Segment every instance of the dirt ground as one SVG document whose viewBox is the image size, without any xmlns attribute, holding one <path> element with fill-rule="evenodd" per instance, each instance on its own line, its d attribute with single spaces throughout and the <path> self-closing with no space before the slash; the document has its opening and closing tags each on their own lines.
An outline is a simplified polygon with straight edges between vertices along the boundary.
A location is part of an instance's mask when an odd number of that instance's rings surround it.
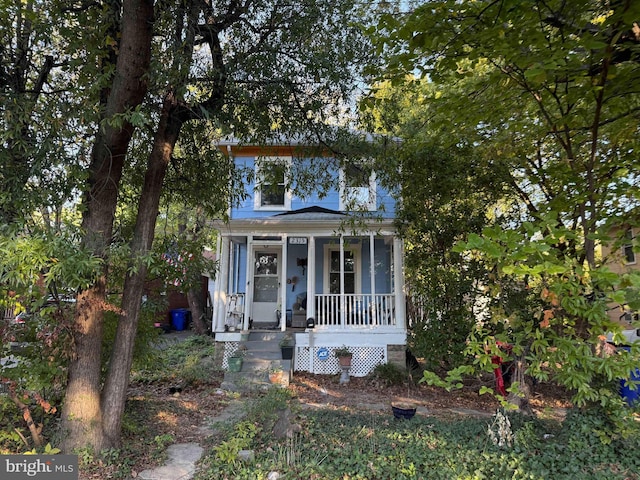
<svg viewBox="0 0 640 480">
<path fill-rule="evenodd" d="M 386 385 L 381 381 L 369 378 L 351 378 L 349 383 L 340 385 L 338 376 L 328 375 L 314 375 L 297 372 L 289 388 L 302 404 L 354 409 L 363 408 L 390 408 L 390 403 L 401 403 L 422 407 L 422 411 L 429 414 L 440 415 L 448 413 L 485 414 L 494 414 L 500 403 L 490 395 L 478 395 L 481 386 L 488 385 L 489 380 L 468 382 L 462 389 L 448 392 L 443 389 L 415 383 L 393 386 Z M 538 384 L 533 390 L 530 404 L 534 412 L 563 409 L 570 407 L 569 397 L 561 388 Z"/>
<path fill-rule="evenodd" d="M 134 383 L 130 386 L 125 424 L 138 426 L 123 429 L 123 444 L 135 446 L 128 455 L 127 461 L 131 467 L 131 475 L 134 479 L 139 471 L 162 464 L 161 452 L 171 443 L 201 443 L 213 418 L 219 415 L 232 402 L 237 401 L 237 396 L 220 389 L 224 373 L 218 372 L 204 385 L 190 385 L 181 389 L 172 384 Z M 373 378 L 351 378 L 348 384 L 339 384 L 339 375 L 318 375 L 296 372 L 288 388 L 302 408 L 331 408 L 345 410 L 367 410 L 388 411 L 391 415 L 391 403 L 407 403 L 417 408 L 417 413 L 423 415 L 435 415 L 440 417 L 487 416 L 494 414 L 499 405 L 498 401 L 490 395 L 481 395 L 477 393 L 482 385 L 491 386 L 491 377 L 469 383 L 460 390 L 450 392 L 420 384 L 389 386 Z M 558 388 L 539 384 L 534 387 L 530 404 L 534 413 L 545 417 L 561 420 L 564 410 L 570 406 L 567 393 Z M 87 470 L 81 469 L 80 480 L 100 480 L 109 477 L 108 473 L 115 475 L 115 465 L 110 466 L 100 463 Z"/>
<path fill-rule="evenodd" d="M 418 408 L 423 414 L 440 415 L 492 415 L 500 405 L 494 397 L 477 393 L 484 382 L 469 382 L 463 389 L 450 392 L 434 387 L 418 384 L 388 386 L 377 380 L 369 378 L 351 378 L 348 384 L 339 384 L 339 375 L 318 375 L 296 372 L 288 388 L 303 408 L 318 408 L 390 410 L 391 403 L 407 403 Z M 225 408 L 229 402 L 229 395 L 218 387 L 223 379 L 221 375 L 206 386 L 191 386 L 179 391 L 173 391 L 171 385 L 135 385 L 131 387 L 130 400 L 135 408 L 136 400 L 140 400 L 140 409 L 146 409 L 145 415 L 153 414 L 158 422 L 158 434 L 166 433 L 171 434 L 177 443 L 199 441 L 202 436 L 200 429 L 207 421 Z M 562 411 L 570 406 L 569 397 L 562 389 L 539 383 L 534 387 L 530 404 L 535 414 L 548 415 L 562 415 Z"/>
</svg>

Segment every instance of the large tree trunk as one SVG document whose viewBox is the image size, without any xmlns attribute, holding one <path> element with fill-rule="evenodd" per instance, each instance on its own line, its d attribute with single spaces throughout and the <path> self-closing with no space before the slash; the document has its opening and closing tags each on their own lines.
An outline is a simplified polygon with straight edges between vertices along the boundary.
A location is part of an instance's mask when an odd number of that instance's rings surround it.
<svg viewBox="0 0 640 480">
<path fill-rule="evenodd" d="M 137 263 L 137 268 L 125 280 L 122 304 L 123 312 L 117 327 L 115 342 L 103 391 L 102 399 L 105 436 L 111 446 L 118 446 L 128 387 L 140 307 L 147 270 L 143 262 L 138 262 L 138 258 L 148 253 L 153 242 L 162 188 L 167 169 L 182 123 L 173 117 L 176 105 L 175 97 L 170 93 L 165 99 L 160 121 L 148 163 L 143 188 L 141 193 L 134 236 L 131 247 L 132 261 Z"/>
<path fill-rule="evenodd" d="M 74 324 L 74 356 L 69 366 L 68 381 L 61 421 L 63 452 L 70 453 L 80 446 L 91 446 L 98 452 L 108 445 L 104 436 L 100 397 L 101 348 L 105 300 L 105 273 L 90 289 L 78 294 Z M 84 198 L 84 215 L 82 225 L 85 234 L 84 243 L 96 256 L 105 257 L 111 239 L 119 186 L 126 154 L 134 128 L 127 121 L 120 127 L 114 127 L 105 122 L 100 127 L 93 147 L 88 190 Z M 145 76 L 148 72 L 150 62 L 153 18 L 153 0 L 124 0 L 121 29 L 121 37 L 115 75 L 106 104 L 105 119 L 124 113 L 140 104 L 147 90 Z"/>
<path fill-rule="evenodd" d="M 187 293 L 187 298 L 192 316 L 193 326 L 196 332 L 197 333 L 203 335 L 208 333 L 208 326 L 205 320 L 204 308 L 201 290 L 192 287 Z"/>
<path fill-rule="evenodd" d="M 186 293 L 188 303 L 192 318 L 194 330 L 200 335 L 204 335 L 208 333 L 208 327 L 204 317 L 205 317 L 204 311 L 205 305 L 201 293 L 200 285 L 196 286 L 191 286 Z M 201 230 L 198 219 L 199 215 L 197 215 L 193 232 L 195 238 L 198 236 Z M 185 234 L 187 227 L 186 223 L 179 225 L 179 234 Z"/>
</svg>

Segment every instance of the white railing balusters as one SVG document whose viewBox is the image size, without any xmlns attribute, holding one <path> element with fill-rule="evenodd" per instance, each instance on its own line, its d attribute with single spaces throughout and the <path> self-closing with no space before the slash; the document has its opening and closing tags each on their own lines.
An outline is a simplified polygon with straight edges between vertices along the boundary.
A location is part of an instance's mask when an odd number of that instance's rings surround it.
<svg viewBox="0 0 640 480">
<path fill-rule="evenodd" d="M 344 306 L 344 316 L 340 306 L 342 297 L 338 294 L 317 294 L 316 299 L 316 326 L 351 328 L 385 326 L 395 325 L 393 302 L 394 294 L 345 294 L 343 298 Z"/>
</svg>

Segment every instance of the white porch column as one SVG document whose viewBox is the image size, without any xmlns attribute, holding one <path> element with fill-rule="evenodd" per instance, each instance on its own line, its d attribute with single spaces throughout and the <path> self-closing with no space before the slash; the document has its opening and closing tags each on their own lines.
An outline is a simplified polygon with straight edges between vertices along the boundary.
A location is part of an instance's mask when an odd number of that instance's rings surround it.
<svg viewBox="0 0 640 480">
<path fill-rule="evenodd" d="M 344 242 L 344 238 L 342 234 L 340 236 L 340 303 L 340 323 L 342 328 L 346 328 L 345 304 L 345 300 L 344 279 L 344 261 L 345 257 Z M 330 269 L 330 262 L 329 267 Z"/>
<path fill-rule="evenodd" d="M 307 314 L 307 318 L 315 318 L 316 315 L 315 310 L 315 286 L 316 268 L 315 255 L 316 257 L 315 248 L 315 237 L 310 235 L 308 239 L 307 262 L 307 304 L 306 308 Z"/>
<path fill-rule="evenodd" d="M 249 328 L 249 321 L 252 315 L 253 295 L 253 277 L 255 265 L 254 262 L 253 236 L 248 234 L 247 239 L 246 257 L 247 255 L 246 268 L 245 302 L 244 307 L 244 318 L 243 329 L 246 330 Z"/>
<path fill-rule="evenodd" d="M 377 316 L 376 305 L 375 306 L 376 297 L 375 266 L 375 246 L 374 248 L 375 240 L 374 232 L 370 232 L 369 236 L 370 248 L 370 285 L 371 293 L 370 310 L 372 318 L 370 320 L 370 324 L 375 324 L 374 320 Z"/>
<path fill-rule="evenodd" d="M 282 256 L 280 280 L 280 303 L 281 307 L 280 309 L 281 313 L 280 326 L 281 331 L 286 331 L 286 313 L 287 307 L 286 303 L 287 285 L 287 275 L 288 241 L 288 237 L 286 233 L 282 235 L 283 246 L 282 244 Z"/>
<path fill-rule="evenodd" d="M 215 275 L 215 279 L 212 292 L 211 293 L 212 312 L 211 323 L 211 331 L 216 332 L 217 321 L 218 313 L 220 307 L 219 300 L 219 291 L 221 279 L 221 274 L 219 268 Z M 218 263 L 218 266 L 220 266 L 222 256 L 221 252 L 222 244 L 221 237 L 219 234 L 216 241 L 216 259 Z"/>
<path fill-rule="evenodd" d="M 220 252 L 220 264 L 219 277 L 216 283 L 216 294 L 215 298 L 216 312 L 213 323 L 212 328 L 214 332 L 223 332 L 224 330 L 226 307 L 227 302 L 226 298 L 229 280 L 229 271 L 230 241 L 229 237 L 223 236 L 221 241 Z"/>
<path fill-rule="evenodd" d="M 406 311 L 404 289 L 403 247 L 403 244 L 400 238 L 394 236 L 393 243 L 394 275 L 395 310 L 396 324 L 397 328 L 404 330 L 406 327 Z"/>
</svg>

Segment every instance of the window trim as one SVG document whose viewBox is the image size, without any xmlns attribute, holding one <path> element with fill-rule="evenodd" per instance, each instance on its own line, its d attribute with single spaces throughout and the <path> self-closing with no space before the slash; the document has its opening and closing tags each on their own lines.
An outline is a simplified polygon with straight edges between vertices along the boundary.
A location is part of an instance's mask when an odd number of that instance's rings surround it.
<svg viewBox="0 0 640 480">
<path fill-rule="evenodd" d="M 356 209 L 356 211 L 360 210 L 369 211 L 377 211 L 377 180 L 375 171 L 372 169 L 369 179 L 369 199 L 361 205 L 353 205 Z M 339 211 L 347 211 L 347 208 L 351 207 L 350 201 L 347 197 L 346 174 L 344 167 L 341 167 L 339 173 Z M 364 162 L 363 165 L 367 166 Z"/>
<path fill-rule="evenodd" d="M 289 182 L 289 173 L 291 166 L 292 156 L 263 156 L 255 158 L 254 169 L 255 173 L 254 190 L 254 210 L 259 211 L 287 211 L 291 210 L 292 195 L 291 191 L 287 186 Z M 267 163 L 281 163 L 285 166 L 284 185 L 285 189 L 284 196 L 284 204 L 280 205 L 262 205 L 261 170 Z"/>
</svg>

